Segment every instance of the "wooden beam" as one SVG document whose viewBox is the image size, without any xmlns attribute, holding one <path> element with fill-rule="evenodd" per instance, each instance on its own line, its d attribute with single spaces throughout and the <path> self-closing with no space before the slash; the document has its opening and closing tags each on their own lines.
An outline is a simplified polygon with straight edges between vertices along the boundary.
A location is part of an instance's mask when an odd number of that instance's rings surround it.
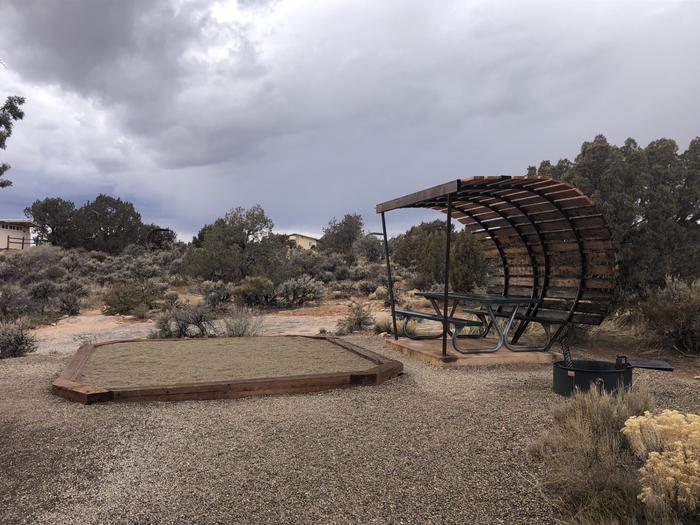
<svg viewBox="0 0 700 525">
<path fill-rule="evenodd" d="M 379 213 L 401 208 L 410 207 L 424 201 L 446 196 L 459 190 L 461 184 L 461 180 L 455 180 L 413 193 L 382 203 L 376 205 L 376 212 Z"/>
</svg>

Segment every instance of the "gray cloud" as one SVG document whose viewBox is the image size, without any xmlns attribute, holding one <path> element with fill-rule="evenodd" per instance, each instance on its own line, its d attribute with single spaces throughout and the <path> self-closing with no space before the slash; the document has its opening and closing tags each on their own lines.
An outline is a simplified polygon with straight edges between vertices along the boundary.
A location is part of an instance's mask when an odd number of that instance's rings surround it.
<svg viewBox="0 0 700 525">
<path fill-rule="evenodd" d="M 303 0 L 214 4 L 208 1 L 9 0 L 0 5 L 0 19 L 7 21 L 0 37 L 0 53 L 10 69 L 0 72 L 0 94 L 27 94 L 27 117 L 18 126 L 6 152 L 15 186 L 0 193 L 0 205 L 16 212 L 36 197 L 59 195 L 83 200 L 98 191 L 114 192 L 140 203 L 148 220 L 158 220 L 190 233 L 235 205 L 264 204 L 280 228 L 317 231 L 332 215 L 361 211 L 374 230 L 373 204 L 400 194 L 457 177 L 488 174 L 518 174 L 541 159 L 574 156 L 580 143 L 601 132 L 617 143 L 632 135 L 643 143 L 661 136 L 675 137 L 683 148 L 699 131 L 695 95 L 700 87 L 700 72 L 695 55 L 700 39 L 693 22 L 700 14 L 700 4 L 692 2 L 421 2 L 342 1 L 315 3 Z M 415 219 L 397 217 L 397 228 Z"/>
</svg>

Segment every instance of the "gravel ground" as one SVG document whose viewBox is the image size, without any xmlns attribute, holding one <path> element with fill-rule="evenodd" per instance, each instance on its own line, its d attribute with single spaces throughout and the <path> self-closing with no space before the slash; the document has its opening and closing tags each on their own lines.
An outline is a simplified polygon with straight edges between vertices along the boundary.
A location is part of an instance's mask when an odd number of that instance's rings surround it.
<svg viewBox="0 0 700 525">
<path fill-rule="evenodd" d="M 80 405 L 50 395 L 49 384 L 70 356 L 54 352 L 0 361 L 0 523 L 102 524 L 331 523 L 554 523 L 549 508 L 532 482 L 540 474 L 525 452 L 528 445 L 548 424 L 553 403 L 561 402 L 551 391 L 550 369 L 483 368 L 468 370 L 440 370 L 408 359 L 383 347 L 380 337 L 349 337 L 351 341 L 404 362 L 406 374 L 383 385 L 311 394 L 237 400 L 168 403 Z M 698 411 L 697 381 L 656 373 L 642 372 L 636 375 L 649 382 L 661 406 Z"/>
</svg>

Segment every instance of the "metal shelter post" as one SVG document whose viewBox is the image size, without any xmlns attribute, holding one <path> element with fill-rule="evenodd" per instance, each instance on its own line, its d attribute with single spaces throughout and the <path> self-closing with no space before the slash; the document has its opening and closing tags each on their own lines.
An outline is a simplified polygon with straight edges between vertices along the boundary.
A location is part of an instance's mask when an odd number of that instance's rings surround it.
<svg viewBox="0 0 700 525">
<path fill-rule="evenodd" d="M 383 237 L 388 280 L 388 287 L 393 327 L 394 339 L 398 341 L 398 334 L 395 310 L 395 304 L 393 284 L 389 251 L 388 239 L 385 218 L 385 213 L 381 211 L 382 227 Z"/>
<path fill-rule="evenodd" d="M 446 238 L 445 269 L 444 282 L 443 317 L 442 351 L 443 356 L 447 356 L 447 337 L 449 325 L 448 318 L 449 287 L 450 267 L 451 235 L 452 203 L 452 193 L 448 193 L 447 198 Z"/>
</svg>

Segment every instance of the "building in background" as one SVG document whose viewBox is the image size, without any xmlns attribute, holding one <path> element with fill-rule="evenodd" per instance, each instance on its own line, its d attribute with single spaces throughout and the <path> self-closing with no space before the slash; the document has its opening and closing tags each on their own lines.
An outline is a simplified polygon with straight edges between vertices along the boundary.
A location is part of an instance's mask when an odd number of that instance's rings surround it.
<svg viewBox="0 0 700 525">
<path fill-rule="evenodd" d="M 22 250 L 36 245 L 31 236 L 31 229 L 38 226 L 30 220 L 26 219 L 0 219 L 0 250 Z"/>
<path fill-rule="evenodd" d="M 318 242 L 318 239 L 313 237 L 297 233 L 293 233 L 288 235 L 289 239 L 295 242 L 300 248 L 305 249 L 311 249 L 315 248 Z"/>
</svg>

